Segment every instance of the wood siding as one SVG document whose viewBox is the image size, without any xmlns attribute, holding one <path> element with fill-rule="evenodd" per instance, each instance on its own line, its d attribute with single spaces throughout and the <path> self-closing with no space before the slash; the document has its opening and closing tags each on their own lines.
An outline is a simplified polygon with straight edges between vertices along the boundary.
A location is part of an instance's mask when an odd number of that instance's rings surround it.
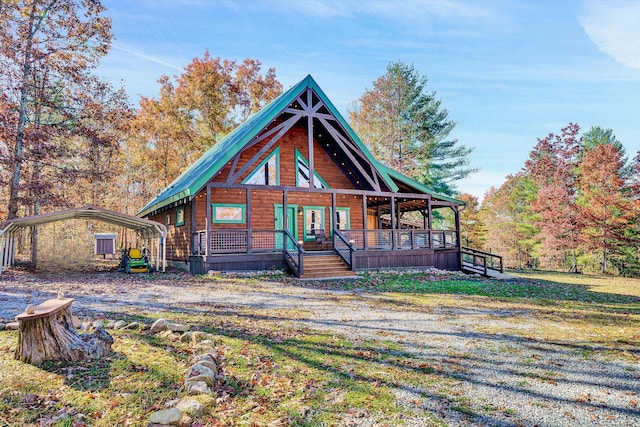
<svg viewBox="0 0 640 427">
<path fill-rule="evenodd" d="M 289 132 L 280 138 L 278 142 L 255 162 L 247 170 L 235 183 L 239 184 L 264 160 L 272 154 L 276 147 L 280 146 L 280 185 L 294 187 L 296 183 L 297 168 L 295 162 L 295 150 L 297 149 L 308 161 L 309 157 L 307 141 L 307 133 L 305 128 L 295 125 Z M 350 181 L 333 159 L 318 142 L 314 140 L 314 165 L 316 173 L 322 177 L 330 188 L 343 189 L 352 189 L 356 188 Z M 236 167 L 236 171 L 241 169 L 255 154 L 268 144 L 269 139 L 253 146 L 241 153 L 240 158 Z M 233 162 L 231 160 L 212 180 L 212 182 L 222 183 L 226 181 Z"/>
<path fill-rule="evenodd" d="M 167 237 L 166 256 L 167 260 L 188 261 L 190 255 L 191 235 L 191 206 L 189 204 L 179 207 L 175 207 L 163 212 L 150 217 L 150 219 L 163 224 L 167 227 Z M 177 226 L 176 223 L 177 208 L 184 208 L 184 225 Z"/>
</svg>

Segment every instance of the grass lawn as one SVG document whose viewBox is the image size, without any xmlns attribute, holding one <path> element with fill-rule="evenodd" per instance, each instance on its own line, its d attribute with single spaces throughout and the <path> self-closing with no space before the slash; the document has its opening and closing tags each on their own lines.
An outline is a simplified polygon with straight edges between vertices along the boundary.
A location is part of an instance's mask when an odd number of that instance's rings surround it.
<svg viewBox="0 0 640 427">
<path fill-rule="evenodd" d="M 361 418 L 375 421 L 377 425 L 401 425 L 409 415 L 407 408 L 397 404 L 392 390 L 399 386 L 428 385 L 462 413 L 474 414 L 462 397 L 457 396 L 455 385 L 461 375 L 412 355 L 396 339 L 354 340 L 341 335 L 304 327 L 287 320 L 293 317 L 304 318 L 310 314 L 302 309 L 298 312 L 212 306 L 203 304 L 192 310 L 181 312 L 154 313 L 153 317 L 134 312 L 116 317 L 151 324 L 158 316 L 191 325 L 192 329 L 207 332 L 216 343 L 223 356 L 227 381 L 209 411 L 195 420 L 193 425 L 229 426 L 233 425 L 280 426 L 356 425 Z M 490 322 L 478 322 L 474 327 L 477 332 L 504 333 L 527 338 L 532 329 L 518 327 L 523 323 L 536 325 L 536 340 L 543 342 L 564 342 L 597 352 L 599 357 L 639 362 L 637 344 L 640 340 L 640 280 L 593 276 L 526 272 L 518 273 L 515 281 L 502 282 L 452 276 L 445 279 L 424 273 L 369 274 L 354 282 L 307 283 L 303 286 L 356 291 L 344 294 L 344 298 L 355 298 L 361 293 L 378 296 L 375 305 L 427 312 L 436 308 L 481 310 L 485 318 L 497 318 L 513 327 L 496 326 Z M 165 408 L 165 403 L 184 396 L 182 375 L 194 349 L 189 345 L 142 331 L 109 331 L 116 338 L 112 356 L 102 361 L 73 364 L 49 363 L 33 366 L 14 360 L 13 353 L 18 336 L 16 331 L 0 331 L 0 426 L 145 426 L 151 412 Z M 424 413 L 426 425 L 444 425 L 436 414 Z M 292 280 L 282 278 L 283 286 L 291 286 Z M 228 279 L 232 286 L 234 280 L 246 284 L 247 279 Z M 194 282 L 216 279 L 193 278 Z"/>
</svg>

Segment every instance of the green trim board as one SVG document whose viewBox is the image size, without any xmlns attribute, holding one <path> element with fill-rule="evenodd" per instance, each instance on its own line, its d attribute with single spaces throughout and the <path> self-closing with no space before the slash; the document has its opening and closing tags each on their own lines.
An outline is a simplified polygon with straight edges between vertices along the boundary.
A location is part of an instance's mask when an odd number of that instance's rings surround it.
<svg viewBox="0 0 640 427">
<path fill-rule="evenodd" d="M 298 209 L 298 204 L 288 204 L 288 216 L 290 226 L 288 228 L 289 230 L 296 240 L 298 239 L 298 222 L 296 213 Z M 278 230 L 283 228 L 282 224 L 283 208 L 283 204 L 274 204 L 274 229 Z"/>
<path fill-rule="evenodd" d="M 312 233 L 308 233 L 308 231 L 312 231 L 315 229 L 325 229 L 325 206 L 303 206 L 303 229 L 304 241 L 315 241 L 315 235 Z M 313 214 L 315 212 L 320 212 L 320 219 L 314 221 Z M 321 227 L 310 227 L 314 224 L 319 224 Z"/>
<path fill-rule="evenodd" d="M 238 223 L 242 224 L 246 223 L 246 204 L 236 204 L 214 203 L 212 205 L 212 223 Z"/>
<path fill-rule="evenodd" d="M 258 185 L 271 185 L 280 186 L 280 147 L 276 147 L 246 178 L 240 183 L 245 184 L 254 184 L 258 183 Z M 267 167 L 271 161 L 275 156 L 275 182 L 261 182 L 260 178 L 259 173 L 262 173 L 262 181 L 268 180 L 268 167 L 266 175 L 264 171 L 260 171 L 263 167 Z M 249 182 L 253 180 L 257 182 Z"/>
<path fill-rule="evenodd" d="M 309 171 L 309 163 L 301 152 L 296 148 L 295 151 L 296 185 L 296 187 L 302 187 L 300 184 L 300 173 L 298 165 L 300 161 Z M 314 177 L 321 183 L 322 187 L 318 187 L 315 185 L 316 188 L 330 188 L 324 179 L 314 170 Z M 308 186 L 304 186 L 305 188 L 309 188 L 309 184 L 306 185 Z"/>
<path fill-rule="evenodd" d="M 176 226 L 183 226 L 185 223 L 185 206 L 181 206 L 176 208 Z"/>
<path fill-rule="evenodd" d="M 342 230 L 347 230 L 351 228 L 350 221 L 350 216 L 351 216 L 350 212 L 351 208 L 349 207 L 337 207 L 336 210 L 338 213 L 342 212 L 346 212 L 346 227 L 344 228 L 339 228 Z M 330 217 L 330 221 L 331 235 L 333 232 L 334 227 L 333 222 L 333 209 L 329 207 Z M 342 221 L 341 224 L 342 226 Z"/>
</svg>

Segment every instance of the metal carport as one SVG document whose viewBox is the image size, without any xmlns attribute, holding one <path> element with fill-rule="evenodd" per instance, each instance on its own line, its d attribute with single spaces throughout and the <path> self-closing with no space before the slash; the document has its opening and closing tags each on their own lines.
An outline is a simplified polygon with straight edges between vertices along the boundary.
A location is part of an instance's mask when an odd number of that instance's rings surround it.
<svg viewBox="0 0 640 427">
<path fill-rule="evenodd" d="M 13 265 L 15 252 L 15 240 L 16 234 L 25 228 L 70 219 L 94 219 L 129 229 L 134 230 L 141 239 L 148 239 L 152 242 L 151 253 L 151 265 L 155 264 L 155 269 L 165 271 L 166 267 L 166 249 L 164 243 L 167 233 L 165 225 L 157 222 L 93 206 L 85 206 L 77 208 L 14 219 L 0 224 L 0 255 L 1 259 L 0 272 L 5 271 Z M 156 244 L 152 245 L 155 239 Z"/>
</svg>

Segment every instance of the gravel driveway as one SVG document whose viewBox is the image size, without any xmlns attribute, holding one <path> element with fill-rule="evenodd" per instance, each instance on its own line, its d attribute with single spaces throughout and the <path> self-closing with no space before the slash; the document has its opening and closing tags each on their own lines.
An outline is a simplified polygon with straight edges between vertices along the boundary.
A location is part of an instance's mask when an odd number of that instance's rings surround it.
<svg viewBox="0 0 640 427">
<path fill-rule="evenodd" d="M 399 342 L 404 350 L 447 373 L 451 380 L 444 390 L 435 386 L 421 388 L 399 384 L 394 391 L 399 403 L 415 414 L 406 421 L 410 425 L 422 425 L 421 416 L 426 411 L 439 417 L 446 425 L 532 426 L 640 426 L 640 364 L 625 360 L 605 358 L 595 348 L 560 342 L 547 342 L 506 333 L 481 333 L 477 329 L 478 322 L 491 322 L 495 328 L 524 328 L 535 338 L 535 322 L 525 320 L 514 325 L 500 319 L 500 313 L 488 313 L 481 308 L 437 306 L 427 312 L 385 302 L 385 294 L 340 291 L 255 280 L 239 284 L 192 279 L 185 275 L 152 276 L 152 281 L 142 275 L 98 274 L 66 277 L 62 275 L 34 275 L 10 272 L 0 276 L 0 321 L 10 320 L 30 303 L 36 304 L 61 292 L 74 299 L 74 313 L 94 318 L 104 311 L 130 313 L 132 306 L 151 316 L 158 311 L 182 311 L 212 304 L 219 311 L 242 309 L 294 309 L 309 315 L 286 319 L 301 326 L 338 332 L 353 341 L 374 338 Z M 469 411 L 454 408 L 448 396 L 454 394 L 466 401 Z M 375 425 L 374 421 L 359 420 L 353 425 Z"/>
</svg>

